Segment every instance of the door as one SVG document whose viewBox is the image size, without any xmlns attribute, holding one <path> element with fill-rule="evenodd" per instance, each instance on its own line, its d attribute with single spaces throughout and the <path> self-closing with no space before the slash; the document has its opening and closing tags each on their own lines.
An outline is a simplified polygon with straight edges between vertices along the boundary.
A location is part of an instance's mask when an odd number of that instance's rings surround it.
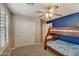
<svg viewBox="0 0 79 59">
<path fill-rule="evenodd" d="M 34 44 L 35 40 L 35 26 L 34 22 L 30 21 L 25 20 L 27 19 L 22 20 L 24 19 L 19 20 L 21 19 L 16 19 L 15 22 L 15 46 L 17 47 L 21 46 L 25 46 L 29 45 Z"/>
</svg>

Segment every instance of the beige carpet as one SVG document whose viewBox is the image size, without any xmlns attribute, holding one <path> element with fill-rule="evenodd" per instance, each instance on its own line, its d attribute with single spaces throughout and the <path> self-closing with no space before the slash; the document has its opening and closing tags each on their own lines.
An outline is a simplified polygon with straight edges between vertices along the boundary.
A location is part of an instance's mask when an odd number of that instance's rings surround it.
<svg viewBox="0 0 79 59">
<path fill-rule="evenodd" d="M 55 56 L 55 54 L 54 53 L 50 53 L 52 52 L 48 50 L 44 50 L 44 48 L 42 44 L 38 44 L 40 45 L 33 45 L 20 47 L 13 50 L 10 55 L 13 56 Z"/>
</svg>

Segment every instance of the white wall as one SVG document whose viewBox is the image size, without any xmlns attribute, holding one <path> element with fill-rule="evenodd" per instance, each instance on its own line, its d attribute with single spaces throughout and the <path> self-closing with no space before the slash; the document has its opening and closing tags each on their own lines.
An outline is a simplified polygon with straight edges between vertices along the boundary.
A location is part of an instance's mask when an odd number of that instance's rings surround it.
<svg viewBox="0 0 79 59">
<path fill-rule="evenodd" d="M 35 43 L 40 43 L 41 41 L 41 20 L 40 19 L 36 19 L 35 22 Z"/>
<path fill-rule="evenodd" d="M 35 23 L 34 18 L 27 17 L 14 15 L 13 18 L 14 22 L 14 26 L 15 38 L 15 47 L 25 46 L 33 44 L 35 44 Z"/>
</svg>

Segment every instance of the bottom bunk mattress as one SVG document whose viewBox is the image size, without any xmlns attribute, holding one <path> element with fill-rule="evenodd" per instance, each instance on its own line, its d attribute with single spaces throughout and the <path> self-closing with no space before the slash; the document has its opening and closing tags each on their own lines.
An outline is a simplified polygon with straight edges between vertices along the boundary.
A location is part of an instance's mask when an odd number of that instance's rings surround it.
<svg viewBox="0 0 79 59">
<path fill-rule="evenodd" d="M 47 44 L 48 46 L 63 54 L 63 55 L 70 56 L 79 56 L 79 45 L 74 44 L 67 42 L 65 42 L 60 40 L 56 40 L 54 41 L 49 41 Z"/>
</svg>

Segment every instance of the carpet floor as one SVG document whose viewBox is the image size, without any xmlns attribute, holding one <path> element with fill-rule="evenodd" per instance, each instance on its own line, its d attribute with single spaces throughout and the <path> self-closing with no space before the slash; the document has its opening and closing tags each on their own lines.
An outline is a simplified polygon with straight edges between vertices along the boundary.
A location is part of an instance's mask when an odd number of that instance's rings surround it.
<svg viewBox="0 0 79 59">
<path fill-rule="evenodd" d="M 32 45 L 20 47 L 14 49 L 10 54 L 12 56 L 57 56 L 53 53 L 50 53 L 52 52 L 48 50 L 44 50 L 44 48 L 42 44 L 37 44 L 39 45 Z"/>
</svg>

